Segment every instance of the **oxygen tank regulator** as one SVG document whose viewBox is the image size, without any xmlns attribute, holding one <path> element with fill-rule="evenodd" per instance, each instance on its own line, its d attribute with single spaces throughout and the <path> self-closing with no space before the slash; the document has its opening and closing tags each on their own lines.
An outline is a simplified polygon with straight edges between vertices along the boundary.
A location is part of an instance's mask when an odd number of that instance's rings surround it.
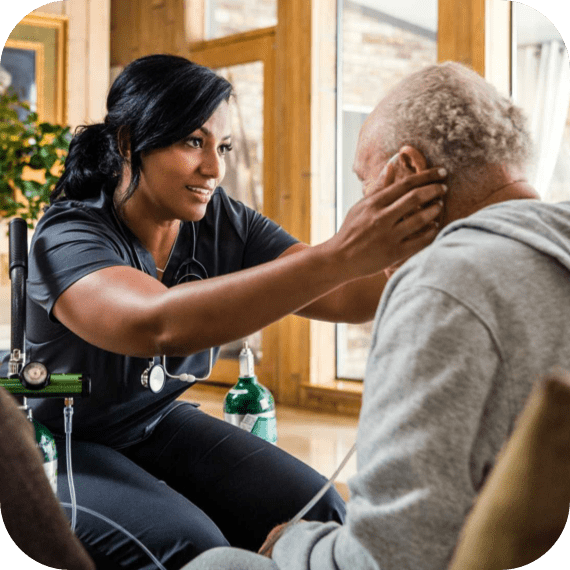
<svg viewBox="0 0 570 570">
<path fill-rule="evenodd" d="M 27 404 L 27 398 L 64 398 L 64 422 L 66 442 L 66 454 L 67 476 L 71 503 L 61 503 L 62 507 L 71 509 L 71 529 L 75 531 L 78 510 L 104 521 L 127 536 L 146 553 L 159 570 L 165 570 L 164 566 L 140 540 L 114 521 L 93 510 L 77 505 L 73 480 L 71 457 L 71 435 L 74 398 L 89 397 L 91 390 L 90 376 L 82 373 L 52 373 L 41 360 L 26 362 L 24 347 L 26 312 L 26 285 L 28 260 L 27 225 L 25 219 L 15 218 L 9 223 L 9 270 L 11 285 L 11 342 L 8 377 L 0 379 L 0 385 L 13 395 L 22 398 L 22 408 L 34 426 L 37 444 L 43 455 L 46 474 L 57 497 L 57 452 L 54 437 L 48 429 L 33 418 L 32 411 Z M 224 404 L 225 420 L 255 434 L 272 443 L 276 443 L 275 406 L 272 394 L 257 382 L 253 369 L 253 354 L 245 342 L 240 355 L 240 379 L 227 395 Z M 355 444 L 330 479 L 317 494 L 263 549 L 267 552 L 288 527 L 297 522 L 316 504 L 329 488 L 355 450 Z M 212 349 L 210 355 L 210 369 L 207 378 L 212 368 Z M 203 380 L 192 377 L 187 381 Z"/>
</svg>

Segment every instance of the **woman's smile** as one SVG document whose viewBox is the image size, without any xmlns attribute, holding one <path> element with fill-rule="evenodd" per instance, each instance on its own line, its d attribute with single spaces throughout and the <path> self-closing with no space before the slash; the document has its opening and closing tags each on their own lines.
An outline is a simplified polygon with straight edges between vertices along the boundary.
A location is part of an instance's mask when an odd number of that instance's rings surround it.
<svg viewBox="0 0 570 570">
<path fill-rule="evenodd" d="M 195 195 L 195 197 L 203 203 L 208 203 L 210 200 L 213 193 L 213 189 L 206 188 L 194 186 L 185 186 L 189 191 Z"/>
</svg>

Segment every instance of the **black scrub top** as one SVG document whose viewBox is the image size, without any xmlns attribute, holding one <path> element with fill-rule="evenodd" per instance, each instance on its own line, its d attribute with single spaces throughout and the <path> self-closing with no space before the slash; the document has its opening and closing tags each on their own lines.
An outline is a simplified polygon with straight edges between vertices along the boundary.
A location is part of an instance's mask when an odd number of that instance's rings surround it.
<svg viewBox="0 0 570 570">
<path fill-rule="evenodd" d="M 102 350 L 84 341 L 56 320 L 52 313 L 53 307 L 60 294 L 75 282 L 89 273 L 111 266 L 130 266 L 156 277 L 156 270 L 153 258 L 136 237 L 116 215 L 109 195 L 102 191 L 99 197 L 83 201 L 65 200 L 50 206 L 37 225 L 30 247 L 29 270 L 27 286 L 26 361 L 37 360 L 44 362 L 52 373 L 83 373 L 91 376 L 91 394 L 89 398 L 75 400 L 74 438 L 101 443 L 118 449 L 144 439 L 189 385 L 178 380 L 168 378 L 163 390 L 156 395 L 141 385 L 141 375 L 148 366 L 149 359 L 126 356 Z M 218 276 L 273 260 L 297 241 L 275 223 L 227 195 L 222 188 L 217 188 L 211 199 L 204 218 L 198 222 L 183 222 L 162 282 L 169 287 L 185 281 Z M 63 402 L 59 399 L 29 400 L 36 418 L 56 434 L 63 434 Z M 200 377 L 207 373 L 209 350 L 183 358 L 166 358 L 169 374 L 178 375 L 184 372 Z"/>
</svg>

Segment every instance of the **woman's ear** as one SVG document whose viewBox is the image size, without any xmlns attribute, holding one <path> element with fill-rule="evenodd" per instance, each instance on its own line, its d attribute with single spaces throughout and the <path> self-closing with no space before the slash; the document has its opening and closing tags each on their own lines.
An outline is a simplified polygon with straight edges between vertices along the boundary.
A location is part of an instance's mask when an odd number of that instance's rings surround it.
<svg viewBox="0 0 570 570">
<path fill-rule="evenodd" d="M 130 159 L 130 136 L 129 131 L 127 126 L 121 126 L 118 131 L 117 140 L 119 152 L 122 158 L 129 162 Z"/>
<path fill-rule="evenodd" d="M 413 146 L 405 145 L 398 151 L 398 167 L 408 174 L 421 172 L 427 169 L 427 161 L 423 153 Z"/>
</svg>

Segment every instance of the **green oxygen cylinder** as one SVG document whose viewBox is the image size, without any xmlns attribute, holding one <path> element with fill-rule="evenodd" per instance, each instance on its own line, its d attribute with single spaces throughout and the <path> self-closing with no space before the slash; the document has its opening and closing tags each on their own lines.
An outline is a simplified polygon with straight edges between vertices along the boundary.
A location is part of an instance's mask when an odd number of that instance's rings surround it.
<svg viewBox="0 0 570 570">
<path fill-rule="evenodd" d="M 46 475 L 55 494 L 57 497 L 58 455 L 54 437 L 47 427 L 46 427 L 32 417 L 31 409 L 28 409 L 28 418 L 34 426 L 36 438 L 37 446 L 43 458 L 43 464 Z"/>
<path fill-rule="evenodd" d="M 246 340 L 239 355 L 239 365 L 240 371 L 238 381 L 229 391 L 224 400 L 224 420 L 256 435 L 275 445 L 277 441 L 277 430 L 274 398 L 270 391 L 259 383 L 254 373 L 254 361 L 253 354 Z"/>
</svg>

